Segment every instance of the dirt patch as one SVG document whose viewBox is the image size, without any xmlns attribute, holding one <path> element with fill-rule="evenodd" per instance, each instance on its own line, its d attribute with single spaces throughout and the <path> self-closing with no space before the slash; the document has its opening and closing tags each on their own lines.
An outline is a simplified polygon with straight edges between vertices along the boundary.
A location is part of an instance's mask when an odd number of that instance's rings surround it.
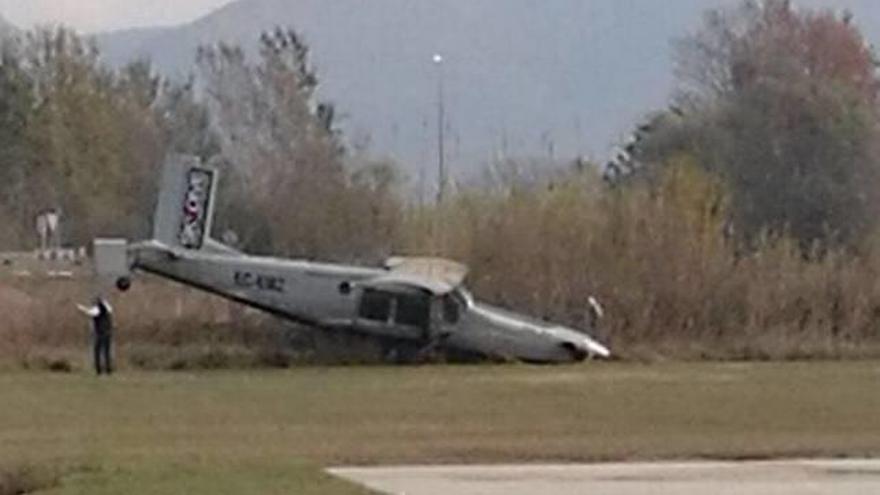
<svg viewBox="0 0 880 495">
<path fill-rule="evenodd" d="M 7 468 L 0 467 L 0 495 L 25 495 L 38 492 L 56 486 L 59 482 L 59 476 L 47 469 L 40 468 L 33 466 L 19 466 L 15 467 Z"/>
</svg>

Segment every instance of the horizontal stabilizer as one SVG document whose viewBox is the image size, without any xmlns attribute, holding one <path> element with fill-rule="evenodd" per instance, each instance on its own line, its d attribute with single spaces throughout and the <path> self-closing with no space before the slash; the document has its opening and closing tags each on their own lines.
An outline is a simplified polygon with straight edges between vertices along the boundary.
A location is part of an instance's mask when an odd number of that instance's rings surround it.
<svg viewBox="0 0 880 495">
<path fill-rule="evenodd" d="M 128 255 L 128 243 L 123 239 L 95 239 L 94 244 L 94 253 L 95 269 L 97 274 L 102 277 L 114 278 L 127 277 L 130 271 L 130 263 Z"/>
</svg>

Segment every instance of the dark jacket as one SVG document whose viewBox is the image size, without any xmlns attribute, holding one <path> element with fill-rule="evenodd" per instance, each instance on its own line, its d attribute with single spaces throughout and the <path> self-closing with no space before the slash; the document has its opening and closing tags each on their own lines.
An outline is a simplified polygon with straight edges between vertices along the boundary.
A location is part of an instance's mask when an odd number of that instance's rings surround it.
<svg viewBox="0 0 880 495">
<path fill-rule="evenodd" d="M 98 314 L 93 317 L 93 326 L 95 334 L 99 336 L 109 336 L 113 330 L 113 323 L 112 314 L 104 302 L 97 303 Z"/>
</svg>

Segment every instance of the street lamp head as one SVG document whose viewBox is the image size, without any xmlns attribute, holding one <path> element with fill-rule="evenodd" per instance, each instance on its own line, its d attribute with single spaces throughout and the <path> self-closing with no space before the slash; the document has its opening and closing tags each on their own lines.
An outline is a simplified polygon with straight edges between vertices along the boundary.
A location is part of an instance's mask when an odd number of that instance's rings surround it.
<svg viewBox="0 0 880 495">
<path fill-rule="evenodd" d="M 442 55 L 438 54 L 435 54 L 433 57 L 433 62 L 436 64 L 442 64 L 444 60 Z"/>
</svg>

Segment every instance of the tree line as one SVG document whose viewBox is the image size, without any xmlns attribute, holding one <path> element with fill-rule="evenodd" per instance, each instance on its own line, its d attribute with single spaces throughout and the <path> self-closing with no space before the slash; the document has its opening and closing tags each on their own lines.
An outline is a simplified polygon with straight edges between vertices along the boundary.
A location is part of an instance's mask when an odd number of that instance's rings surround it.
<svg viewBox="0 0 880 495">
<path fill-rule="evenodd" d="M 336 127 L 334 106 L 316 100 L 317 77 L 310 67 L 308 47 L 294 31 L 278 29 L 260 36 L 258 56 L 251 61 L 240 47 L 223 44 L 201 47 L 195 57 L 192 73 L 185 81 L 162 78 L 147 60 L 137 60 L 119 69 L 106 68 L 94 43 L 65 28 L 38 29 L 0 44 L 0 221 L 5 226 L 1 241 L 6 249 L 31 245 L 34 218 L 40 210 L 58 208 L 66 219 L 66 239 L 76 245 L 86 245 L 94 236 L 119 236 L 136 239 L 149 235 L 158 172 L 165 157 L 174 153 L 192 154 L 220 168 L 225 175 L 218 231 L 235 231 L 240 247 L 295 256 L 374 259 L 385 254 L 397 211 L 395 191 L 399 174 L 388 164 L 369 160 L 348 151 Z"/>
<path fill-rule="evenodd" d="M 607 306 L 609 317 L 599 332 L 622 355 L 651 357 L 665 355 L 690 358 L 791 358 L 877 355 L 880 320 L 880 258 L 878 182 L 880 167 L 878 90 L 880 86 L 876 56 L 849 13 L 794 8 L 787 0 L 742 1 L 734 6 L 707 11 L 699 29 L 674 43 L 677 88 L 668 110 L 648 114 L 632 139 L 621 148 L 619 158 L 603 168 L 577 166 L 547 175 L 544 181 L 520 181 L 509 173 L 506 187 L 465 192 L 443 208 L 408 216 L 403 245 L 418 252 L 438 243 L 431 225 L 444 224 L 443 250 L 474 268 L 471 281 L 477 291 L 493 301 L 578 327 L 589 321 L 587 298 L 596 294 Z"/>
<path fill-rule="evenodd" d="M 703 169 L 722 179 L 731 197 L 731 223 L 742 239 L 751 240 L 762 235 L 791 235 L 805 247 L 856 246 L 874 233 L 878 209 L 880 150 L 877 146 L 880 118 L 878 66 L 875 54 L 848 12 L 797 10 L 789 0 L 744 1 L 734 8 L 708 11 L 699 32 L 676 42 L 676 74 L 680 83 L 674 104 L 675 111 L 654 115 L 652 131 L 640 146 L 641 159 L 649 169 L 659 169 L 671 156 L 691 156 Z"/>
</svg>

